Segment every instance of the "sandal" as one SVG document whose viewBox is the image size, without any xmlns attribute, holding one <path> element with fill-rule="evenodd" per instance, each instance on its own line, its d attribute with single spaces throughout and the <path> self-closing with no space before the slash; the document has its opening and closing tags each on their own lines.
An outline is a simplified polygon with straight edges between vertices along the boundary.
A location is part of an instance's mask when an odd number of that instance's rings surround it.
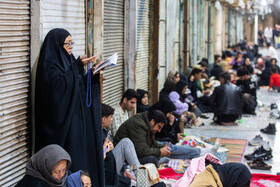
<svg viewBox="0 0 280 187">
<path fill-rule="evenodd" d="M 267 164 L 261 160 L 255 160 L 251 162 L 247 162 L 247 163 L 250 167 L 252 169 L 266 170 L 270 170 L 272 167 L 272 166 Z"/>
</svg>

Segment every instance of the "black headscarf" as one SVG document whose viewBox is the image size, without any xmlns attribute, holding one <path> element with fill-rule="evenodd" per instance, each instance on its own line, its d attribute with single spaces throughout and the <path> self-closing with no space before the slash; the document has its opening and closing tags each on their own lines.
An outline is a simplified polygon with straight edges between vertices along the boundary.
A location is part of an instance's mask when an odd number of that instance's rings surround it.
<svg viewBox="0 0 280 187">
<path fill-rule="evenodd" d="M 63 177 L 60 181 L 56 180 L 52 175 L 52 172 L 55 166 L 59 161 L 66 160 L 67 162 L 67 170 L 70 168 L 71 164 L 71 160 L 70 156 L 64 149 L 57 145 L 53 144 L 45 147 L 31 157 L 27 164 L 26 169 L 26 175 L 41 179 L 47 182 L 50 186 L 55 187 L 65 186 L 65 184 L 68 174 L 68 170 Z"/>
<path fill-rule="evenodd" d="M 182 90 L 189 84 L 185 81 L 183 80 L 180 80 L 175 86 L 175 91 L 180 95 L 180 99 L 182 102 L 184 98 L 184 94 L 182 94 Z"/>
<path fill-rule="evenodd" d="M 244 164 L 240 163 L 227 163 L 223 165 L 213 164 L 214 169 L 216 170 L 219 175 L 224 187 L 242 187 L 249 186 L 252 175 L 249 170 Z"/>
<path fill-rule="evenodd" d="M 149 105 L 143 105 L 141 101 L 145 94 L 148 94 L 148 91 L 141 89 L 137 89 L 137 91 L 139 95 L 139 97 L 137 99 L 137 113 L 140 113 L 145 112 L 149 110 Z"/>
<path fill-rule="evenodd" d="M 167 79 L 164 84 L 164 86 L 162 90 L 160 91 L 160 95 L 159 99 L 160 101 L 163 100 L 169 100 L 169 93 L 173 91 L 175 86 L 175 82 L 173 80 L 169 80 Z"/>
<path fill-rule="evenodd" d="M 86 96 L 87 84 L 86 77 L 83 72 L 83 64 L 79 58 L 76 60 L 72 53 L 70 56 L 63 47 L 65 39 L 70 36 L 69 32 L 63 29 L 53 29 L 47 35 L 44 40 L 40 53 L 36 74 L 35 101 L 35 152 L 50 144 L 57 144 L 64 148 L 71 156 L 73 163 L 70 169 L 73 172 L 80 170 L 87 170 L 90 174 L 93 185 L 100 186 L 104 186 L 103 155 L 102 131 L 101 116 L 101 101 L 99 75 L 92 76 L 91 88 L 92 92 L 92 103 L 91 107 L 86 107 Z"/>
<path fill-rule="evenodd" d="M 158 102 L 153 105 L 152 108 L 155 110 L 159 110 L 163 112 L 165 116 L 168 113 L 174 112 L 176 109 L 176 108 L 172 101 L 168 100 L 162 100 Z"/>
</svg>

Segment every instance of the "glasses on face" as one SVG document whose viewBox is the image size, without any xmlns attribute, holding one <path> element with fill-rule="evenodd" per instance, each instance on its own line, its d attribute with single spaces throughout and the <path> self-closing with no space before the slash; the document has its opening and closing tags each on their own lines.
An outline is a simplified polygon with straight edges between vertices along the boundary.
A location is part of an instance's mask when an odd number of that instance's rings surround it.
<svg viewBox="0 0 280 187">
<path fill-rule="evenodd" d="M 74 46 L 75 42 L 70 42 L 68 43 L 64 43 L 64 45 L 66 45 L 68 47 Z"/>
</svg>

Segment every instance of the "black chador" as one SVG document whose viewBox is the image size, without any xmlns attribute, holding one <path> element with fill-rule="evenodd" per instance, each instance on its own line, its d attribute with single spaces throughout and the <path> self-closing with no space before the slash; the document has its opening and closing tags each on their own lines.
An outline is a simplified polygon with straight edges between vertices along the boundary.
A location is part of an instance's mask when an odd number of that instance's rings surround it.
<svg viewBox="0 0 280 187">
<path fill-rule="evenodd" d="M 36 75 L 35 104 L 35 150 L 36 152 L 45 146 L 51 144 L 57 144 L 61 146 L 70 154 L 72 161 L 71 171 L 75 172 L 79 170 L 87 170 L 90 174 L 93 186 L 104 187 L 103 156 L 102 130 L 101 117 L 101 102 L 99 74 L 93 76 L 91 73 L 91 84 L 87 85 L 87 76 L 84 72 L 83 64 L 80 58 L 76 59 L 73 54 L 69 55 L 63 47 L 65 39 L 71 34 L 63 29 L 53 29 L 47 35 L 41 48 Z M 87 86 L 91 88 L 91 95 L 92 103 L 90 107 L 86 106 L 87 90 Z"/>
</svg>

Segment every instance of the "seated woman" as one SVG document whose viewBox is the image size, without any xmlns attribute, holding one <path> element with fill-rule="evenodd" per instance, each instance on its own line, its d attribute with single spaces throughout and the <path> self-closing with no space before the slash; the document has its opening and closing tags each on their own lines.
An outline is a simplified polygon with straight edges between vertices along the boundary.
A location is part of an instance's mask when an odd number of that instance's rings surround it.
<svg viewBox="0 0 280 187">
<path fill-rule="evenodd" d="M 67 182 L 66 186 L 69 187 L 90 187 L 92 186 L 90 177 L 88 172 L 86 171 L 81 170 L 76 172 L 68 176 L 67 181 Z"/>
<path fill-rule="evenodd" d="M 62 148 L 58 145 L 52 144 L 43 148 L 38 152 L 31 157 L 27 164 L 26 169 L 26 174 L 23 178 L 16 186 L 21 187 L 28 187 L 33 186 L 40 187 L 65 186 L 66 181 L 68 174 L 68 170 L 71 165 L 71 159 L 69 154 Z"/>
<path fill-rule="evenodd" d="M 179 72 L 175 71 L 177 70 L 173 70 L 169 72 L 167 78 L 167 80 L 172 80 L 176 83 L 180 81 L 180 76 Z"/>
<path fill-rule="evenodd" d="M 127 166 L 127 164 L 131 166 L 142 166 L 139 161 L 135 150 L 134 145 L 130 139 L 126 138 L 122 139 L 116 146 L 115 149 L 109 138 L 108 131 L 107 129 L 110 127 L 112 120 L 112 116 L 114 113 L 114 109 L 108 105 L 102 103 L 102 118 L 103 140 L 104 144 L 103 145 L 104 155 L 105 177 L 105 184 L 113 186 L 128 186 L 136 180 L 135 176 L 133 172 L 128 169 L 131 168 Z"/>
<path fill-rule="evenodd" d="M 237 68 L 238 70 L 238 67 L 242 66 L 244 62 L 244 60 L 241 53 L 239 51 L 237 54 L 237 57 L 234 58 L 230 64 L 232 67 L 232 68 L 236 70 Z"/>
<path fill-rule="evenodd" d="M 257 75 L 261 78 L 260 79 L 258 83 L 258 86 L 268 86 L 270 82 L 270 76 L 272 75 L 271 71 L 272 65 L 270 61 L 268 59 L 265 63 L 265 68 L 260 75 Z"/>
<path fill-rule="evenodd" d="M 228 187 L 248 187 L 250 186 L 250 182 L 252 175 L 248 168 L 243 164 L 241 163 L 228 163 L 221 165 L 212 163 L 207 166 L 205 170 L 195 176 L 192 182 L 189 187 L 196 187 L 198 186 L 203 187 L 213 186 L 223 187 L 221 186 Z"/>
<path fill-rule="evenodd" d="M 271 60 L 272 67 L 276 67 L 279 74 L 280 70 L 280 69 L 278 65 L 277 64 L 277 59 L 273 58 Z"/>
<path fill-rule="evenodd" d="M 137 89 L 137 91 L 140 97 L 138 98 L 137 99 L 137 113 L 140 113 L 148 111 L 149 107 L 148 102 L 148 91 L 141 89 Z"/>
<path fill-rule="evenodd" d="M 176 108 L 175 113 L 186 118 L 188 122 L 189 121 L 191 120 L 193 125 L 198 126 L 196 125 L 200 125 L 200 121 L 198 120 L 193 112 L 188 111 L 189 107 L 188 103 L 185 103 L 180 100 L 180 95 L 175 91 L 174 91 L 169 94 L 169 97 L 171 101 L 172 101 Z M 182 91 L 186 90 L 185 87 Z M 187 85 L 186 86 L 187 88 Z"/>
<path fill-rule="evenodd" d="M 176 187 L 186 186 L 193 187 L 206 187 L 210 186 L 215 187 L 250 187 L 250 180 L 252 176 L 249 170 L 244 164 L 240 163 L 230 163 L 222 164 L 218 158 L 210 154 L 206 154 L 205 156 L 197 158 L 191 160 L 190 164 L 185 173 L 183 177 L 178 180 L 173 186 Z"/>
<path fill-rule="evenodd" d="M 211 148 L 195 148 L 184 146 L 177 146 L 173 144 L 177 143 L 180 139 L 184 139 L 182 138 L 183 133 L 180 133 L 178 121 L 172 114 L 176 108 L 172 102 L 168 100 L 163 100 L 151 106 L 156 110 L 159 110 L 163 112 L 168 122 L 166 125 L 164 125 L 161 131 L 156 133 L 155 136 L 156 139 L 160 144 L 165 145 L 170 142 L 173 143 L 169 145 L 172 151 L 171 152 L 170 158 L 177 159 L 190 159 L 205 155 L 207 153 L 217 154 L 216 153 L 219 147 L 219 143 L 215 144 L 216 145 Z"/>
<path fill-rule="evenodd" d="M 181 119 L 180 126 L 181 132 L 183 132 L 184 124 L 186 122 L 191 120 L 193 125 L 195 125 L 196 126 L 201 124 L 201 122 L 196 116 L 193 112 L 189 111 L 189 105 L 188 103 L 184 103 L 185 95 L 185 93 L 188 87 L 187 82 L 180 80 L 175 86 L 175 91 L 172 91 L 169 95 L 169 99 L 172 101 L 176 108 L 175 113 L 181 116 L 182 121 Z M 200 110 L 192 103 L 190 103 L 192 110 Z M 201 112 L 199 111 L 197 112 L 198 116 L 201 115 Z"/>
<path fill-rule="evenodd" d="M 175 82 L 173 80 L 169 80 L 167 79 L 164 84 L 164 86 L 160 92 L 159 95 L 159 101 L 164 100 L 169 100 L 169 93 L 173 91 L 174 91 L 175 86 Z"/>
</svg>

